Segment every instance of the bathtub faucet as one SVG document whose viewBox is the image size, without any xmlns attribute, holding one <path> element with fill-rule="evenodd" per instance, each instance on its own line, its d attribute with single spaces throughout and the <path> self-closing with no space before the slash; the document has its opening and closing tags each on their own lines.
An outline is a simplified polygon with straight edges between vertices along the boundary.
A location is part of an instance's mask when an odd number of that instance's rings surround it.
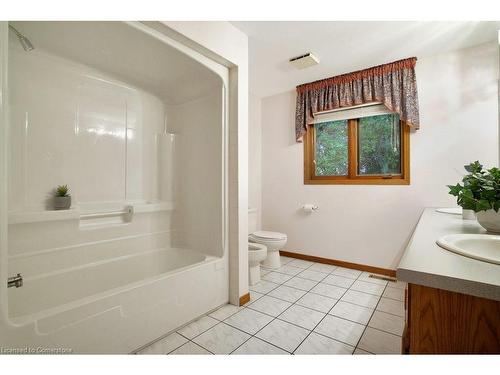
<svg viewBox="0 0 500 375">
<path fill-rule="evenodd" d="M 23 286 L 23 278 L 19 272 L 16 276 L 10 277 L 8 279 L 7 285 L 8 283 L 8 288 L 14 287 L 18 288 Z"/>
</svg>

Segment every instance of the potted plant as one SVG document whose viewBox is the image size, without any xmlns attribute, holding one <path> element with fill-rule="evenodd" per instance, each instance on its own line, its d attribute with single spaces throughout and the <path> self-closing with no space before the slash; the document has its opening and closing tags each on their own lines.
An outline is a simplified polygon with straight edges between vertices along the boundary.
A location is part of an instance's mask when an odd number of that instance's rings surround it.
<svg viewBox="0 0 500 375">
<path fill-rule="evenodd" d="M 71 206 L 71 197 L 68 192 L 69 192 L 69 189 L 67 185 L 60 185 L 55 189 L 54 206 L 55 210 L 66 210 L 70 208 Z"/>
<path fill-rule="evenodd" d="M 500 234 L 500 169 L 495 167 L 485 170 L 478 160 L 464 167 L 468 173 L 462 180 L 463 185 L 459 183 L 455 185 L 447 185 L 450 189 L 449 194 L 457 197 L 457 204 L 463 208 L 473 210 L 476 214 L 478 222 L 482 226 L 488 231 Z"/>
</svg>

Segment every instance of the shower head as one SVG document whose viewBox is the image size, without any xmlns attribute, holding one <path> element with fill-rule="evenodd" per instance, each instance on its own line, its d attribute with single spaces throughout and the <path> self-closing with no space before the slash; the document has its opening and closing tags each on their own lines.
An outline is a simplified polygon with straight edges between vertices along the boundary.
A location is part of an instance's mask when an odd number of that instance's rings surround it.
<svg viewBox="0 0 500 375">
<path fill-rule="evenodd" d="M 18 38 L 20 43 L 25 51 L 29 52 L 30 51 L 34 49 L 34 47 L 30 40 L 22 34 L 16 29 L 11 25 L 9 25 L 9 28 L 15 33 Z"/>
</svg>

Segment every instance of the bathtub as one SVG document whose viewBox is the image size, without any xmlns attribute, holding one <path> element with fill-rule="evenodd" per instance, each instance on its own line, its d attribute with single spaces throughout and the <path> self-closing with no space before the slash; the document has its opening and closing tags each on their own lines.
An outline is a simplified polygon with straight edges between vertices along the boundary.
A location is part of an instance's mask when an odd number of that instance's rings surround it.
<svg viewBox="0 0 500 375">
<path fill-rule="evenodd" d="M 162 24 L 106 22 L 13 22 L 14 26 L 28 35 L 37 36 L 36 49 L 27 53 L 17 41 L 8 38 L 8 24 L 0 22 L 0 77 L 0 94 L 8 96 L 9 112 L 0 109 L 0 146 L 10 163 L 0 163 L 0 175 L 5 176 L 0 185 L 0 275 L 3 282 L 0 288 L 0 348 L 25 348 L 68 349 L 63 352 L 84 353 L 130 353 L 227 302 L 229 298 L 228 181 L 227 175 L 228 161 L 227 103 L 228 69 L 168 37 Z M 58 183 L 68 183 L 72 193 L 72 209 L 53 211 L 52 189 Z M 157 80 L 151 80 L 142 74 L 146 69 L 153 76 L 164 77 L 168 65 L 174 78 L 189 67 L 192 79 L 160 88 Z M 25 283 L 21 288 L 7 288 L 6 280 L 20 273 Z M 183 97 L 178 89 L 187 85 L 193 89 Z M 113 40 L 129 40 L 128 45 L 108 42 Z M 177 62 L 171 65 L 155 64 L 150 61 Z M 61 34 L 66 35 L 64 47 L 59 45 Z M 121 74 L 124 61 L 130 62 Z M 135 62 L 139 54 L 144 60 Z"/>
<path fill-rule="evenodd" d="M 129 353 L 226 302 L 228 294 L 225 259 L 206 255 L 191 250 L 170 248 L 153 250 L 44 274 L 25 279 L 24 287 L 9 289 L 9 319 L 13 328 L 17 326 L 17 345 L 21 347 L 39 345 L 46 347 L 67 348 L 76 353 Z"/>
</svg>

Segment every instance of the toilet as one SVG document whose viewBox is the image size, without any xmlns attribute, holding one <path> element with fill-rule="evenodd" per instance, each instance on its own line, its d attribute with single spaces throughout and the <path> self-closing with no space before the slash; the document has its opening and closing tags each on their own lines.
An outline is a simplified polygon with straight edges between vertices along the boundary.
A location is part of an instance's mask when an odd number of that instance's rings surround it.
<svg viewBox="0 0 500 375">
<path fill-rule="evenodd" d="M 249 242 L 263 245 L 267 247 L 267 258 L 263 261 L 263 265 L 268 268 L 275 269 L 279 268 L 281 265 L 279 253 L 279 250 L 283 249 L 287 241 L 287 235 L 282 233 L 277 232 L 265 231 L 257 231 L 252 233 L 248 236 Z"/>
<path fill-rule="evenodd" d="M 260 263 L 267 258 L 267 249 L 265 245 L 254 243 L 249 242 L 248 245 L 249 272 L 249 284 L 254 285 L 260 281 Z"/>
</svg>

